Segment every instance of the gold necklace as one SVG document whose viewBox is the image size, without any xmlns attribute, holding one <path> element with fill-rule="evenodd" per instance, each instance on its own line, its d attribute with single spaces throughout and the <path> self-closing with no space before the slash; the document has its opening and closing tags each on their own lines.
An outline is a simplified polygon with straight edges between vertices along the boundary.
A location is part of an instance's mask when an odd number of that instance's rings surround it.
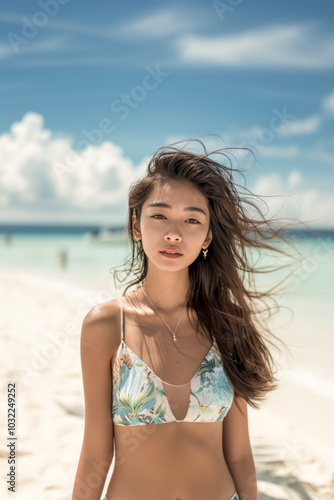
<svg viewBox="0 0 334 500">
<path fill-rule="evenodd" d="M 182 316 L 185 308 L 186 306 L 186 302 L 182 311 L 176 327 L 174 331 L 171 329 L 157 308 L 150 299 L 147 295 L 143 287 L 143 284 L 141 284 L 141 288 L 142 288 L 144 294 L 154 308 L 156 310 L 163 321 L 164 323 L 171 332 L 173 335 L 173 341 L 177 343 L 177 339 L 175 334 L 180 322 Z"/>
</svg>

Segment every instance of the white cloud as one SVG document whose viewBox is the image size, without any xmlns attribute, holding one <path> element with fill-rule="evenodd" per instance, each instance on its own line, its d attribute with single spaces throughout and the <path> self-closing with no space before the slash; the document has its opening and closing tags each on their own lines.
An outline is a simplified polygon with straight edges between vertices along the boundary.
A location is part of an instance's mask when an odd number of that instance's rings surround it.
<svg viewBox="0 0 334 500">
<path fill-rule="evenodd" d="M 330 113 L 334 113 L 334 93 L 333 91 L 330 95 L 325 97 L 322 101 L 322 106 L 325 111 Z"/>
<path fill-rule="evenodd" d="M 302 177 L 301 173 L 298 171 L 294 170 L 290 172 L 287 179 L 287 185 L 289 189 L 295 188 L 296 187 L 301 183 Z"/>
<path fill-rule="evenodd" d="M 197 8 L 196 14 L 185 9 L 178 5 L 178 7 L 165 7 L 152 12 L 148 12 L 141 16 L 124 22 L 119 22 L 102 26 L 100 25 L 83 24 L 76 21 L 58 19 L 57 17 L 49 18 L 47 28 L 64 33 L 83 35 L 96 38 L 109 39 L 122 37 L 147 38 L 157 38 L 184 32 L 191 29 L 199 26 L 203 27 L 206 14 L 206 11 L 202 9 L 200 14 Z M 0 11 L 0 22 L 17 25 L 19 29 L 13 29 L 14 33 L 21 35 L 21 30 L 28 23 L 23 21 L 22 16 Z M 32 22 L 31 18 L 27 17 L 28 21 Z"/>
<path fill-rule="evenodd" d="M 307 153 L 308 157 L 314 160 L 315 160 L 316 164 L 320 162 L 328 163 L 332 168 L 334 164 L 334 153 L 329 150 L 333 147 L 333 141 L 329 144 L 328 145 L 327 141 L 321 140 L 316 144 L 314 148 L 310 149 Z"/>
<path fill-rule="evenodd" d="M 262 126 L 256 125 L 252 125 L 247 128 L 242 128 L 238 126 L 232 126 L 221 135 L 225 142 L 230 145 L 235 144 L 246 144 L 250 147 L 258 145 L 265 156 L 294 157 L 299 154 L 299 146 L 295 144 L 284 146 L 275 146 L 271 145 L 273 141 L 279 137 L 284 137 L 309 135 L 318 131 L 323 122 L 324 118 L 322 114 L 317 114 L 298 120 L 295 117 L 296 115 L 285 112 L 287 107 L 283 107 L 283 109 L 273 113 L 272 117 L 268 122 Z"/>
<path fill-rule="evenodd" d="M 303 177 L 300 171 L 292 170 L 284 178 L 278 171 L 259 178 L 250 189 L 254 193 L 260 196 L 264 196 L 264 201 L 268 205 L 269 213 L 265 211 L 265 215 L 299 220 L 314 228 L 334 228 L 334 189 L 326 193 L 322 192 L 318 188 L 303 189 L 302 184 Z"/>
<path fill-rule="evenodd" d="M 126 223 L 127 195 L 129 186 L 134 180 L 144 174 L 149 157 L 144 158 L 138 166 L 133 165 L 130 159 L 126 158 L 121 148 L 109 141 L 94 145 L 88 143 L 78 154 L 73 148 L 72 139 L 63 135 L 57 137 L 45 127 L 43 117 L 39 114 L 30 112 L 10 127 L 10 131 L 0 136 L 0 193 L 1 221 L 26 222 L 50 221 L 62 223 L 67 222 Z M 334 227 L 334 190 L 325 192 L 317 188 L 305 189 L 303 176 L 300 171 L 293 169 L 284 176 L 277 172 L 259 178 L 251 190 L 257 194 L 270 197 L 264 199 L 270 205 L 270 211 L 285 217 L 298 218 L 314 223 L 315 227 Z M 222 144 L 220 139 L 209 135 L 201 137 L 208 152 L 223 147 L 229 148 L 230 144 Z M 284 155 L 297 153 L 294 145 L 282 149 Z M 203 153 L 202 147 L 194 143 L 194 152 Z M 183 147 L 188 150 L 190 145 L 185 142 L 176 147 Z M 272 149 L 272 155 L 276 150 L 278 157 L 280 148 L 266 147 Z M 170 137 L 169 143 L 182 138 Z"/>
<path fill-rule="evenodd" d="M 322 122 L 322 116 L 318 115 L 313 115 L 300 120 L 294 120 L 282 127 L 281 135 L 285 136 L 298 135 L 306 135 L 311 134 L 315 132 L 319 129 Z"/>
<path fill-rule="evenodd" d="M 221 148 L 230 148 L 247 147 L 253 150 L 255 154 L 260 153 L 260 156 L 274 158 L 296 158 L 301 154 L 301 150 L 300 146 L 296 144 L 283 145 L 275 146 L 270 144 L 281 135 L 281 131 L 276 133 L 274 132 L 270 135 L 270 129 L 267 127 L 262 127 L 254 125 L 247 128 L 243 128 L 235 126 L 231 126 L 228 130 L 223 132 L 218 136 L 205 135 L 198 138 L 203 141 L 208 151 L 212 151 Z M 187 145 L 182 136 L 167 136 L 166 140 L 166 144 L 181 141 L 183 146 Z M 194 143 L 194 147 L 199 153 L 204 151 L 201 146 Z M 270 142 L 267 141 L 267 136 L 270 140 Z M 267 134 L 263 133 L 267 130 Z"/>
<path fill-rule="evenodd" d="M 148 13 L 141 17 L 128 22 L 124 23 L 119 26 L 112 29 L 113 35 L 124 37 L 159 38 L 177 33 L 181 33 L 192 28 L 199 26 L 203 26 L 205 13 L 203 11 L 200 17 L 197 12 L 196 18 L 193 13 L 188 10 L 182 11 L 179 5 L 177 9 L 173 7 L 164 8 L 154 12 Z"/>
<path fill-rule="evenodd" d="M 334 36 L 320 31 L 317 25 L 308 23 L 299 25 L 266 27 L 248 31 L 242 33 L 222 36 L 206 36 L 188 35 L 175 40 L 175 46 L 178 51 L 180 62 L 184 64 L 217 65 L 222 66 L 256 68 L 281 68 L 304 69 L 315 69 L 330 68 L 334 66 Z"/>
<path fill-rule="evenodd" d="M 6 44 L 0 44 L 0 58 L 4 59 L 11 57 L 17 58 L 21 54 L 25 56 L 30 55 L 35 56 L 35 54 L 49 54 L 66 53 L 75 51 L 79 49 L 83 47 L 72 40 L 71 37 L 63 35 L 57 35 L 45 37 L 45 36 L 40 39 L 37 35 L 36 38 L 28 39 L 19 34 L 19 38 L 11 36 Z"/>
<path fill-rule="evenodd" d="M 262 155 L 266 157 L 271 157 L 294 158 L 301 154 L 300 148 L 298 145 L 292 144 L 293 145 L 283 146 L 268 146 L 264 148 L 261 152 Z"/>
<path fill-rule="evenodd" d="M 64 137 L 53 137 L 50 130 L 44 128 L 44 121 L 41 115 L 30 112 L 25 115 L 20 122 L 14 123 L 10 129 L 10 133 L 0 136 L 0 200 L 2 221 L 13 220 L 24 213 L 29 221 L 29 214 L 41 213 L 38 219 L 47 217 L 48 213 L 53 220 L 59 212 L 59 222 L 64 221 L 64 213 L 68 212 L 82 219 L 86 216 L 88 221 L 94 213 L 97 220 L 102 217 L 106 220 L 115 219 L 116 215 L 126 214 L 127 191 L 130 184 L 137 176 L 143 174 L 144 162 L 136 169 L 131 160 L 125 157 L 121 148 L 109 141 L 96 145 L 87 144 L 79 154 L 73 149 L 71 139 Z"/>
</svg>

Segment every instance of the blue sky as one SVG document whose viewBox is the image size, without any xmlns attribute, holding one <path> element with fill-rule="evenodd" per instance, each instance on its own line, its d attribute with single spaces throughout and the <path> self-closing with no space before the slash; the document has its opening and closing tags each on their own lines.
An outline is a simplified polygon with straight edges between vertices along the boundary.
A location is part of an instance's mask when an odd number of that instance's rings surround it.
<svg viewBox="0 0 334 500">
<path fill-rule="evenodd" d="M 0 222 L 73 222 L 124 223 L 126 216 L 126 192 L 131 181 L 143 172 L 147 160 L 155 149 L 173 142 L 205 135 L 202 139 L 209 150 L 219 147 L 251 147 L 259 161 L 246 172 L 247 187 L 260 195 L 285 197 L 286 202 L 281 212 L 282 216 L 303 218 L 314 227 L 334 227 L 334 78 L 334 3 L 327 0 L 266 2 L 257 0 L 233 0 L 206 2 L 92 2 L 73 0 L 41 0 L 34 2 L 4 1 L 0 11 L 1 34 L 0 45 L 1 72 L 0 159 Z M 275 213 L 283 198 L 265 199 Z"/>
</svg>

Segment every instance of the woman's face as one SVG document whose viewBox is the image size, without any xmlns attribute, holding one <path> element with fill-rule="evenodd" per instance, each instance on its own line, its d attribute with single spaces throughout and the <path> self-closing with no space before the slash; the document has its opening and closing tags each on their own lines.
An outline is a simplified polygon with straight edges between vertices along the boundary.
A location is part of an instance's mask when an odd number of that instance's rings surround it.
<svg viewBox="0 0 334 500">
<path fill-rule="evenodd" d="M 159 269 L 169 271 L 176 271 L 185 268 L 195 261 L 201 250 L 208 247 L 212 239 L 212 235 L 209 229 L 210 217 L 208 203 L 206 197 L 197 189 L 195 185 L 187 181 L 170 180 L 155 186 L 150 195 L 143 205 L 139 226 L 134 214 L 133 219 L 133 234 L 137 239 L 141 239 L 144 251 L 149 260 Z M 168 252 L 176 251 L 177 255 Z"/>
</svg>

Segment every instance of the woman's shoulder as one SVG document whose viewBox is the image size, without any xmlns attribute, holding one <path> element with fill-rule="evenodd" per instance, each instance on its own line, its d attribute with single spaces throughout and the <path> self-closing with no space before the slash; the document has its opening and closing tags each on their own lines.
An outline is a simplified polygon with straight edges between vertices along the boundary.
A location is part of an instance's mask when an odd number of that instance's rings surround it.
<svg viewBox="0 0 334 500">
<path fill-rule="evenodd" d="M 93 347 L 111 350 L 114 352 L 121 340 L 121 335 L 120 331 L 121 327 L 120 303 L 118 299 L 113 299 L 102 303 L 97 304 L 91 308 L 83 319 L 81 335 L 83 342 Z"/>
</svg>

